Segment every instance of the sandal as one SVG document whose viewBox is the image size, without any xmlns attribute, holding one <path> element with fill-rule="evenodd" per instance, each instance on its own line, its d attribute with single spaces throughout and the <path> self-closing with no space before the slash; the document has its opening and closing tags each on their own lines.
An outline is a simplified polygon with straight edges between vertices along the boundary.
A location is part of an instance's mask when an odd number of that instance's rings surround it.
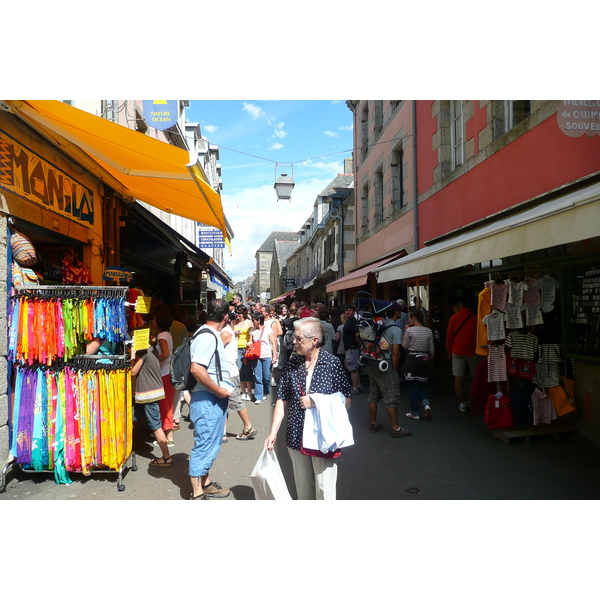
<svg viewBox="0 0 600 600">
<path fill-rule="evenodd" d="M 243 440 L 254 439 L 255 436 L 257 432 L 258 431 L 254 428 L 252 426 L 250 430 L 243 429 L 242 433 L 236 436 L 237 441 L 238 440 Z"/>
<path fill-rule="evenodd" d="M 152 460 L 149 464 L 151 465 L 149 466 L 170 467 L 172 464 L 172 457 L 170 457 L 166 459 L 163 457 L 157 457 Z M 163 462 L 159 462 L 160 459 Z"/>
</svg>

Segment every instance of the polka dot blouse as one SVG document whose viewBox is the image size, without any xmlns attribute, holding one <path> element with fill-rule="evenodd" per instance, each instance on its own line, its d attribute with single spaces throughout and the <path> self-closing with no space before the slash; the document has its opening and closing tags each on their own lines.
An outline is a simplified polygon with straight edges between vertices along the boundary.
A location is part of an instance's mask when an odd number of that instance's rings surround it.
<svg viewBox="0 0 600 600">
<path fill-rule="evenodd" d="M 341 391 L 346 397 L 351 397 L 351 388 L 340 360 L 321 348 L 315 365 L 310 390 L 306 391 L 306 378 L 305 357 L 301 355 L 293 355 L 287 363 L 283 373 L 278 392 L 278 398 L 288 402 L 288 411 L 286 437 L 286 445 L 291 449 L 300 450 L 305 412 L 300 406 L 300 396 L 309 393 L 317 393 L 330 394 Z"/>
</svg>

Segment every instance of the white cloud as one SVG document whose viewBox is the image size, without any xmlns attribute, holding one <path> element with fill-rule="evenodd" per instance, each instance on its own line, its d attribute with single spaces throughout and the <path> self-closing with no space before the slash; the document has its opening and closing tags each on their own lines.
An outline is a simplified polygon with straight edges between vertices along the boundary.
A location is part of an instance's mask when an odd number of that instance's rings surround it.
<svg viewBox="0 0 600 600">
<path fill-rule="evenodd" d="M 279 143 L 273 143 L 269 149 L 270 150 L 278 150 L 284 148 L 284 145 Z"/>
<path fill-rule="evenodd" d="M 206 125 L 205 127 L 204 125 L 204 130 L 208 132 L 209 133 L 216 133 L 214 132 L 218 131 L 218 126 L 212 125 Z"/>
<path fill-rule="evenodd" d="M 334 138 L 338 138 L 340 137 L 338 133 L 330 131 L 326 131 L 323 133 L 328 136 Z"/>
<path fill-rule="evenodd" d="M 232 241 L 233 255 L 226 249 L 224 255 L 224 269 L 231 274 L 234 283 L 244 280 L 256 270 L 255 252 L 273 231 L 297 231 L 312 214 L 313 204 L 317 196 L 334 179 L 337 169 L 324 176 L 297 181 L 290 202 L 277 202 L 275 190 L 272 183 L 244 189 L 234 194 L 222 194 L 223 209 L 235 235 Z"/>
<path fill-rule="evenodd" d="M 287 134 L 284 130 L 278 129 L 277 128 L 274 132 L 274 135 L 279 138 L 281 139 L 285 137 Z"/>
<path fill-rule="evenodd" d="M 244 102 L 242 110 L 243 110 L 252 116 L 253 119 L 258 119 L 265 116 L 265 112 L 261 108 L 254 104 L 246 102 Z"/>
<path fill-rule="evenodd" d="M 353 130 L 353 126 L 352 124 L 348 126 L 340 126 L 339 130 L 347 130 L 351 131 Z"/>
</svg>

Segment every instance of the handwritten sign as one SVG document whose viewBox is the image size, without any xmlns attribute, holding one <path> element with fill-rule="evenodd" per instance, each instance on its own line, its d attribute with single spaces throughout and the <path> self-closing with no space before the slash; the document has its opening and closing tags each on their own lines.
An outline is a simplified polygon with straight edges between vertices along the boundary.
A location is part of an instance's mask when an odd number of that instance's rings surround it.
<svg viewBox="0 0 600 600">
<path fill-rule="evenodd" d="M 151 304 L 151 297 L 139 296 L 136 298 L 135 311 L 136 313 L 147 314 L 150 312 Z"/>
<path fill-rule="evenodd" d="M 149 347 L 150 335 L 150 328 L 146 329 L 141 329 L 133 331 L 133 348 L 135 352 L 145 350 Z"/>
</svg>

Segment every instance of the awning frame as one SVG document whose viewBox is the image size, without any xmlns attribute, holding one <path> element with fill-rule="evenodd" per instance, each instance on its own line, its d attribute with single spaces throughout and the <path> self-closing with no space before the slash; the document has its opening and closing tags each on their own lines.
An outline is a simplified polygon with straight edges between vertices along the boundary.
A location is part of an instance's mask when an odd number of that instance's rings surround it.
<svg viewBox="0 0 600 600">
<path fill-rule="evenodd" d="M 516 255 L 599 236 L 600 208 L 600 182 L 564 194 L 546 202 L 488 223 L 482 226 L 422 248 L 409 255 L 378 268 L 376 274 L 378 283 L 401 280 L 454 269 L 479 262 Z M 570 218 L 570 224 L 565 218 Z"/>
</svg>

